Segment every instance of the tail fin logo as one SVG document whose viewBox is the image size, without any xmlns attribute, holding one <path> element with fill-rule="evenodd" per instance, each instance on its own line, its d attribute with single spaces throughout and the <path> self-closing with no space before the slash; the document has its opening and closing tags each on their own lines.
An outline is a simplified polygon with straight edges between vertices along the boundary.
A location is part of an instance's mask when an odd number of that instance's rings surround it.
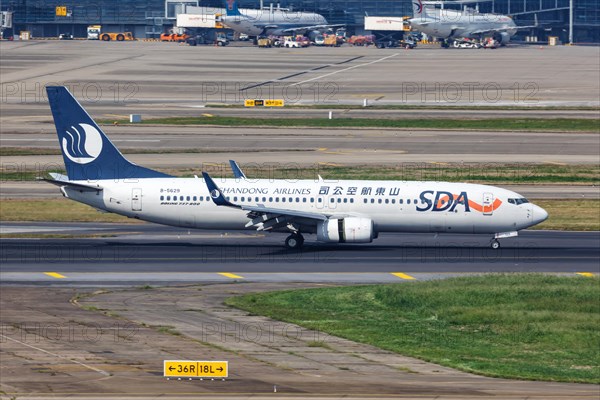
<svg viewBox="0 0 600 400">
<path fill-rule="evenodd" d="M 103 146 L 102 137 L 96 128 L 88 124 L 80 123 L 79 128 L 72 126 L 71 129 L 66 130 L 62 140 L 62 150 L 68 159 L 78 164 L 87 164 L 95 160 L 100 155 Z"/>
<path fill-rule="evenodd" d="M 415 0 L 417 1 L 413 1 L 413 4 L 415 11 L 416 14 L 421 14 L 423 11 L 423 5 L 421 0 Z"/>
<path fill-rule="evenodd" d="M 229 11 L 233 11 L 234 9 L 235 1 L 237 0 L 226 0 L 227 6 Z"/>
</svg>

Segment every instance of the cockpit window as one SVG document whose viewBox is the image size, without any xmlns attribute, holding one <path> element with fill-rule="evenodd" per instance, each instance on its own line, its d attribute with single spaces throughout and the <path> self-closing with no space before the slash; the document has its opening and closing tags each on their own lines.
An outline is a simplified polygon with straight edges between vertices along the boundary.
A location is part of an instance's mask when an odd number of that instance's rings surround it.
<svg viewBox="0 0 600 400">
<path fill-rule="evenodd" d="M 511 204 L 519 205 L 521 204 L 530 203 L 528 202 L 530 201 L 525 198 L 509 198 L 508 201 Z"/>
</svg>

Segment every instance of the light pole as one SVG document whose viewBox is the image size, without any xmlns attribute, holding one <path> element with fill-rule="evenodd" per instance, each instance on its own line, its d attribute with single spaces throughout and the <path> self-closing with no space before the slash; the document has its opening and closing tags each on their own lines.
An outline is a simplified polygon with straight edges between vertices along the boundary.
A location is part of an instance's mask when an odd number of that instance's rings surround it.
<svg viewBox="0 0 600 400">
<path fill-rule="evenodd" d="M 569 7 L 569 44 L 573 46 L 573 27 L 574 13 L 573 6 L 574 0 L 570 0 Z"/>
</svg>

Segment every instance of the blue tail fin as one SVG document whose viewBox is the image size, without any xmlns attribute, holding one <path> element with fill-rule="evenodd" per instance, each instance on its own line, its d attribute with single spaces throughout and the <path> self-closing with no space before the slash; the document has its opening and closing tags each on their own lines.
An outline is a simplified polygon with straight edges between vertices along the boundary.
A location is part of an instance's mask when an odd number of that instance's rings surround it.
<svg viewBox="0 0 600 400">
<path fill-rule="evenodd" d="M 67 173 L 70 180 L 115 180 L 164 177 L 169 177 L 169 175 L 138 166 L 130 162 L 124 157 L 66 88 L 61 86 L 48 86 L 47 90 L 49 102 L 53 116 Z"/>
<path fill-rule="evenodd" d="M 226 16 L 238 16 L 242 15 L 239 10 L 238 7 L 237 0 L 224 0 L 226 13 Z"/>
</svg>

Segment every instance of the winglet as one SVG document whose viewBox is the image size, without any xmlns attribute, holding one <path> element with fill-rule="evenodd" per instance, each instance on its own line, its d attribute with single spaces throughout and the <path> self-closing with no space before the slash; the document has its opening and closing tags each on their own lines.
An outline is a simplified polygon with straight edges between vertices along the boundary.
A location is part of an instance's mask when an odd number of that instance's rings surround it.
<svg viewBox="0 0 600 400">
<path fill-rule="evenodd" d="M 229 162 L 235 178 L 238 179 L 246 179 L 246 177 L 245 175 L 237 163 L 233 160 L 229 160 Z"/>
<path fill-rule="evenodd" d="M 237 208 L 242 208 L 228 201 L 225 197 L 220 189 L 213 180 L 208 173 L 202 172 L 207 187 L 212 200 L 217 206 L 225 206 Z"/>
</svg>

